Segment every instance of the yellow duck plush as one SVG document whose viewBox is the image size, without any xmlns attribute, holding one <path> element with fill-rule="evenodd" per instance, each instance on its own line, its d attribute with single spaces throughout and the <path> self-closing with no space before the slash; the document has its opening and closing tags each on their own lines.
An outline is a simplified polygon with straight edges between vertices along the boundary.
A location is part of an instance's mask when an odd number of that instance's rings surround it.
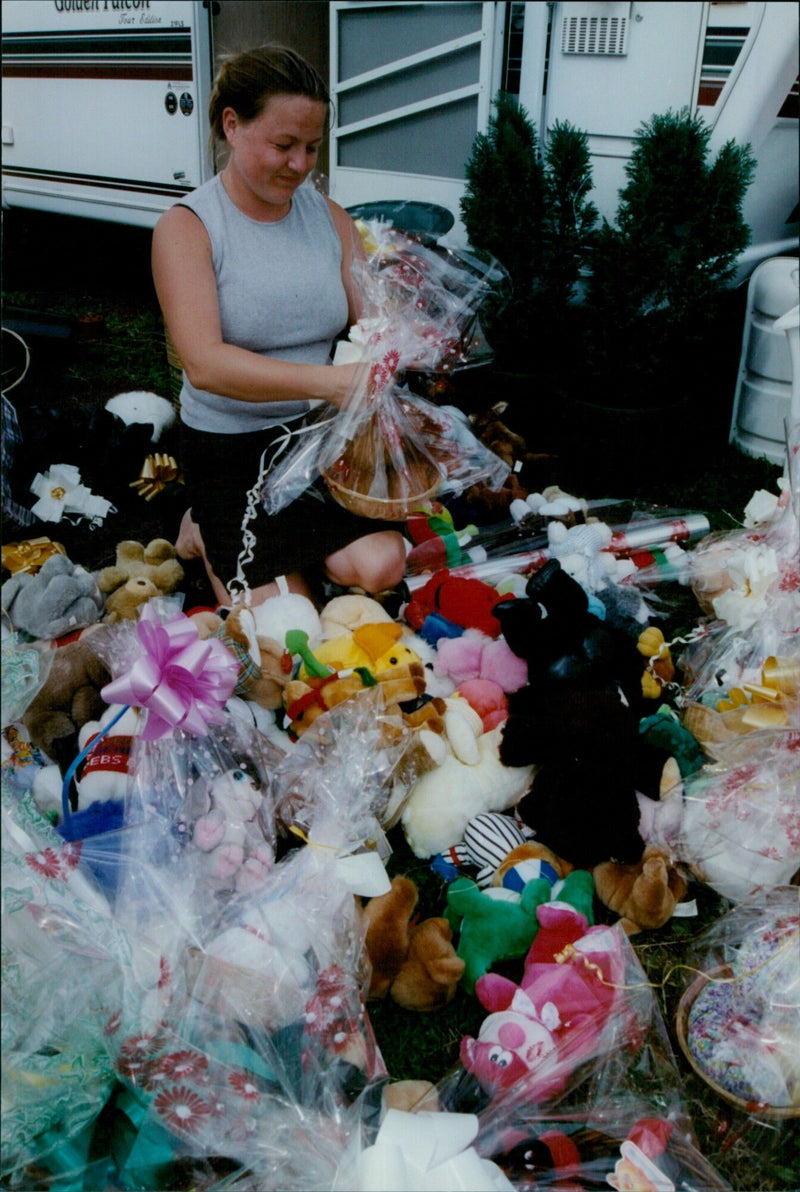
<svg viewBox="0 0 800 1192">
<path fill-rule="evenodd" d="M 314 646 L 313 652 L 315 660 L 339 672 L 359 667 L 367 668 L 374 676 L 392 669 L 409 666 L 414 663 L 421 664 L 421 659 L 418 653 L 400 640 L 403 633 L 403 627 L 394 621 L 361 625 L 349 634 L 330 639 Z M 308 678 L 308 672 L 303 664 L 298 675 L 302 679 Z"/>
</svg>

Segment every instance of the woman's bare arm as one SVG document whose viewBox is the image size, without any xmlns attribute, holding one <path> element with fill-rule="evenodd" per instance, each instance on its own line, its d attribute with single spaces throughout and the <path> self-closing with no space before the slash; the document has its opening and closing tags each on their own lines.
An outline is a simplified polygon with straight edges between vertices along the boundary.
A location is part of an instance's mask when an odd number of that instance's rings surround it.
<svg viewBox="0 0 800 1192">
<path fill-rule="evenodd" d="M 321 399 L 338 406 L 345 402 L 354 385 L 357 366 L 337 366 L 297 364 L 281 361 L 223 342 L 216 285 L 213 269 L 210 241 L 201 221 L 187 208 L 175 205 L 161 216 L 154 230 L 152 248 L 152 269 L 155 288 L 165 321 L 176 352 L 192 385 L 220 395 L 251 402 Z"/>
<path fill-rule="evenodd" d="M 348 318 L 351 326 L 356 322 L 363 312 L 362 300 L 357 278 L 353 270 L 354 260 L 365 260 L 366 256 L 361 238 L 352 217 L 338 204 L 330 199 L 326 199 L 336 229 L 342 244 L 342 279 L 348 299 Z"/>
</svg>

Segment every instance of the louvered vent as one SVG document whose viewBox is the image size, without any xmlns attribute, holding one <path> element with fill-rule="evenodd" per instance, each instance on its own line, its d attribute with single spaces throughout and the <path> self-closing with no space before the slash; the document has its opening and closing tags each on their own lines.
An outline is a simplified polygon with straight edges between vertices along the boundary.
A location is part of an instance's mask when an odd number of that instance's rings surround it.
<svg viewBox="0 0 800 1192">
<path fill-rule="evenodd" d="M 561 49 L 564 54 L 618 56 L 624 56 L 627 52 L 628 16 L 565 16 L 562 25 L 562 42 Z"/>
</svg>

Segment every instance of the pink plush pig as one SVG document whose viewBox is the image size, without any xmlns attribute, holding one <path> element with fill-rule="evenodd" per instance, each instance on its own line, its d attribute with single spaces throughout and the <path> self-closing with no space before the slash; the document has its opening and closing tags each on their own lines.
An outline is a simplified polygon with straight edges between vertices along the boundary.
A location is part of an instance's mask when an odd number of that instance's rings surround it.
<svg viewBox="0 0 800 1192">
<path fill-rule="evenodd" d="M 621 936 L 614 928 L 600 926 L 589 928 L 585 916 L 566 904 L 555 902 L 537 907 L 539 930 L 526 958 L 521 985 L 493 972 L 478 979 L 475 991 L 482 1005 L 490 1012 L 480 1027 L 478 1038 L 464 1037 L 459 1053 L 465 1069 L 475 1075 L 486 1092 L 494 1095 L 523 1081 L 526 1099 L 543 1101 L 563 1090 L 576 1066 L 602 1051 L 602 1032 L 615 1006 L 623 980 L 624 965 Z"/>
</svg>

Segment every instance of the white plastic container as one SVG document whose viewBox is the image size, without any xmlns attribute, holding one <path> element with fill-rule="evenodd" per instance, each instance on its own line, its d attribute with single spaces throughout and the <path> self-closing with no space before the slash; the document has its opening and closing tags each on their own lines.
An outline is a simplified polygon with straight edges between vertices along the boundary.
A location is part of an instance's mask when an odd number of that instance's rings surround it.
<svg viewBox="0 0 800 1192">
<path fill-rule="evenodd" d="M 753 272 L 748 287 L 748 298 L 742 347 L 729 440 L 749 455 L 768 458 L 776 463 L 783 463 L 786 457 L 787 425 L 792 415 L 792 393 L 798 382 L 794 375 L 789 335 L 798 335 L 797 326 L 786 328 L 784 318 L 798 303 L 800 296 L 800 264 L 797 257 L 777 256 L 762 262 Z"/>
</svg>

